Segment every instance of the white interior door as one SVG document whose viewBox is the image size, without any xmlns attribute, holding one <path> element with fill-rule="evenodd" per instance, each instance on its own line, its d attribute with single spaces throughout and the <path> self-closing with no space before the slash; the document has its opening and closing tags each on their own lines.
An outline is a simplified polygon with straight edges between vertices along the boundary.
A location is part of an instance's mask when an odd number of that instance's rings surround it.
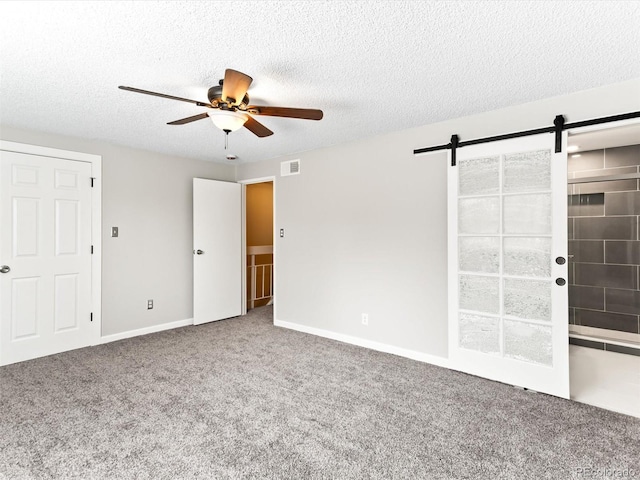
<svg viewBox="0 0 640 480">
<path fill-rule="evenodd" d="M 91 220 L 90 163 L 34 155 L 0 151 L 0 223 L 2 230 L 0 237 L 0 263 L 3 267 L 0 276 L 0 364 L 7 364 L 91 345 L 93 330 L 91 323 Z"/>
<path fill-rule="evenodd" d="M 566 134 L 563 141 L 563 153 L 554 153 L 554 134 L 544 134 L 460 148 L 457 152 L 457 165 L 449 167 L 449 353 L 453 368 L 479 376 L 569 399 L 568 346 L 567 217 Z"/>
<path fill-rule="evenodd" d="M 194 325 L 241 315 L 243 298 L 242 277 L 243 264 L 242 257 L 242 185 L 234 183 L 194 178 L 193 183 L 194 261 Z"/>
</svg>

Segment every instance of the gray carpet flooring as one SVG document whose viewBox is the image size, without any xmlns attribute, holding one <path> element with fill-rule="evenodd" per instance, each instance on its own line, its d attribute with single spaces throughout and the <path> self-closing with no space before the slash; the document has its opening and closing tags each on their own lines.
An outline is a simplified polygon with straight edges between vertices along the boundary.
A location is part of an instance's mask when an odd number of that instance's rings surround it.
<svg viewBox="0 0 640 480">
<path fill-rule="evenodd" d="M 619 478 L 616 472 L 634 473 L 640 479 L 640 420 L 581 404 L 530 392 L 437 367 L 272 326 L 272 307 L 262 307 L 243 317 L 195 327 L 187 327 L 70 352 L 0 368 L 0 479 L 47 478 L 188 479 L 266 478 L 281 479 L 342 479 L 363 478 L 396 479 L 516 479 Z"/>
</svg>

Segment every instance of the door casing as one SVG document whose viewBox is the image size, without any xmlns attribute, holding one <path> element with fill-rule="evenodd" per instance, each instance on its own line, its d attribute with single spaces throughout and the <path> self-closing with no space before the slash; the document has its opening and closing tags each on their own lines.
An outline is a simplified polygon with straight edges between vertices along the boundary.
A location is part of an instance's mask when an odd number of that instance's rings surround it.
<svg viewBox="0 0 640 480">
<path fill-rule="evenodd" d="M 273 283 L 272 287 L 274 312 L 273 316 L 274 320 L 277 318 L 276 311 L 277 307 L 276 296 L 277 289 L 276 287 L 277 283 L 276 242 L 277 237 L 276 230 L 277 221 L 276 220 L 276 176 L 263 177 L 241 180 L 237 182 L 243 185 L 242 198 L 242 247 L 243 269 L 242 274 L 243 296 L 243 315 L 247 314 L 247 281 L 246 274 L 247 270 L 246 257 L 246 185 L 260 183 L 272 182 L 273 186 L 273 263 L 274 267 L 273 274 Z"/>
</svg>

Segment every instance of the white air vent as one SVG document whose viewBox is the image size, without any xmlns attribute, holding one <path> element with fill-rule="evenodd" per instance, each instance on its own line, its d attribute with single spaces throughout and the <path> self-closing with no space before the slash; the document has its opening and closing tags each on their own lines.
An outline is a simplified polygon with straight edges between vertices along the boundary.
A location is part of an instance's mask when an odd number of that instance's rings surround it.
<svg viewBox="0 0 640 480">
<path fill-rule="evenodd" d="M 300 173 L 300 160 L 296 158 L 296 160 L 281 162 L 281 176 L 285 176 L 296 175 Z"/>
</svg>

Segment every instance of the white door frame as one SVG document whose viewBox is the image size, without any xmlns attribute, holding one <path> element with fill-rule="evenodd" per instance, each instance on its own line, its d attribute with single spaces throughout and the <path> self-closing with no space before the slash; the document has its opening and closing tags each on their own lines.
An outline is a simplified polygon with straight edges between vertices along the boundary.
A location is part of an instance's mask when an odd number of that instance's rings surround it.
<svg viewBox="0 0 640 480">
<path fill-rule="evenodd" d="M 276 263 L 276 241 L 277 237 L 276 230 L 276 176 L 268 176 L 242 180 L 237 182 L 243 185 L 242 192 L 242 255 L 243 261 L 242 283 L 243 287 L 242 314 L 246 316 L 247 310 L 247 300 L 246 302 L 247 291 L 246 282 L 247 284 L 246 273 L 247 268 L 246 261 L 246 185 L 252 184 L 272 182 L 273 186 L 273 283 L 272 287 L 274 310 L 273 319 L 277 318 L 276 311 L 277 307 L 276 296 L 277 289 L 275 287 L 277 284 L 276 278 L 277 274 Z"/>
<path fill-rule="evenodd" d="M 640 118 L 633 118 L 631 119 L 621 120 L 598 124 L 585 126 L 581 127 L 567 128 L 566 129 L 570 137 L 570 134 L 580 134 L 589 132 L 593 132 L 603 130 L 622 127 L 639 124 L 640 122 Z M 615 148 L 614 146 L 609 148 Z"/>
<path fill-rule="evenodd" d="M 102 297 L 101 282 L 101 174 L 102 157 L 98 155 L 20 143 L 0 140 L 0 150 L 11 152 L 63 159 L 91 163 L 91 175 L 93 179 L 93 187 L 91 191 L 91 243 L 93 247 L 93 254 L 91 258 L 91 309 L 93 316 L 93 326 L 91 338 L 91 345 L 100 344 L 102 330 L 101 303 Z"/>
</svg>

